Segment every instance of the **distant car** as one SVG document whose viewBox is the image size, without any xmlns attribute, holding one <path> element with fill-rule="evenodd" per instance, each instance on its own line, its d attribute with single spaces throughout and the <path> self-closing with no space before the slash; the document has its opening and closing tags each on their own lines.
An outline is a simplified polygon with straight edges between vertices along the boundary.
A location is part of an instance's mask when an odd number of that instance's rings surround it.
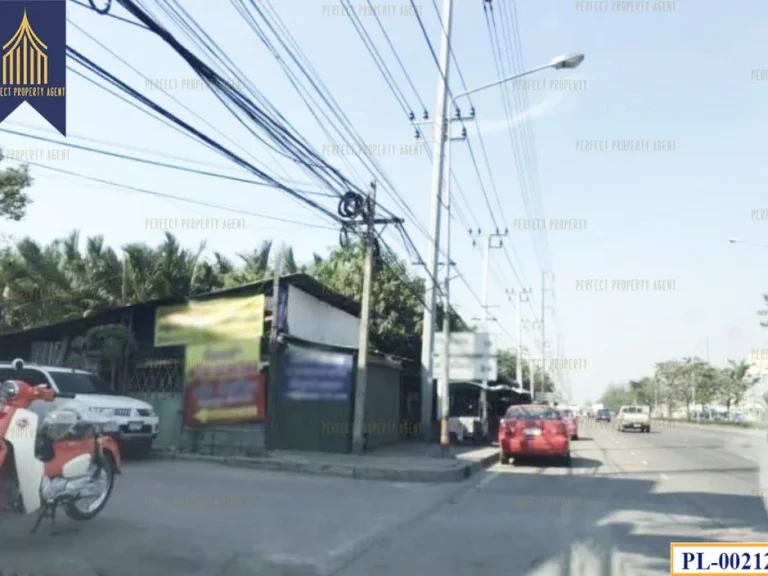
<svg viewBox="0 0 768 576">
<path fill-rule="evenodd" d="M 500 455 L 500 463 L 508 464 L 511 458 L 534 456 L 543 457 L 555 457 L 559 459 L 567 466 L 571 466 L 570 437 L 566 424 L 558 410 L 552 407 L 539 405 L 516 405 L 509 408 L 500 423 L 498 436 Z"/>
<path fill-rule="evenodd" d="M 628 429 L 634 429 L 649 433 L 651 430 L 651 422 L 650 413 L 647 407 L 641 406 L 622 406 L 617 416 L 617 427 L 618 431 L 623 432 Z"/>
<path fill-rule="evenodd" d="M 610 423 L 612 418 L 610 410 L 606 409 L 602 409 L 597 411 L 596 417 L 596 421 L 598 422 L 602 421 Z"/>
<path fill-rule="evenodd" d="M 571 440 L 578 440 L 578 422 L 577 417 L 569 408 L 564 410 L 560 410 L 562 418 L 566 426 L 570 439 Z"/>
</svg>

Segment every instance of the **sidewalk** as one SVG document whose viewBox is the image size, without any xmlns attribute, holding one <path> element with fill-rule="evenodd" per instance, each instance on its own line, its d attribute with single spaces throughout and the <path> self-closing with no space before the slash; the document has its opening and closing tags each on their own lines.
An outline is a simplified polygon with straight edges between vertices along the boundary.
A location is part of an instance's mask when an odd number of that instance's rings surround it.
<svg viewBox="0 0 768 576">
<path fill-rule="evenodd" d="M 360 479 L 383 480 L 402 482 L 459 482 L 498 461 L 498 449 L 490 446 L 451 446 L 452 458 L 441 458 L 439 446 L 417 442 L 404 442 L 399 444 L 379 449 L 369 454 L 361 455 L 306 452 L 276 451 L 267 456 L 257 457 L 209 456 L 177 452 L 169 450 L 153 450 L 152 456 L 157 458 L 212 462 L 232 466 L 274 471 L 291 472 L 313 475 L 336 476 Z"/>
</svg>

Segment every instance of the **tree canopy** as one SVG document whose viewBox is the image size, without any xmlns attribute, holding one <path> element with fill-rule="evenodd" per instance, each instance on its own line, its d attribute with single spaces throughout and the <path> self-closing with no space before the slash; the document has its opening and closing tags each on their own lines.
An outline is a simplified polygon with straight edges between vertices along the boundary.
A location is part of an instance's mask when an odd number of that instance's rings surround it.
<svg viewBox="0 0 768 576">
<path fill-rule="evenodd" d="M 205 243 L 191 249 L 182 247 L 174 235 L 167 232 L 160 244 L 133 243 L 116 250 L 106 245 L 104 236 L 95 236 L 83 239 L 77 230 L 44 246 L 33 239 L 25 238 L 14 243 L 12 249 L 0 251 L 0 331 L 21 330 L 94 314 L 119 305 L 132 304 L 165 297 L 190 297 L 271 277 L 275 258 L 272 241 L 266 240 L 256 247 L 239 253 L 232 260 L 216 252 L 205 258 Z M 371 340 L 374 349 L 418 361 L 420 357 L 423 316 L 424 280 L 410 276 L 405 263 L 390 257 L 377 268 L 372 294 Z M 357 241 L 333 249 L 325 256 L 314 254 L 311 263 L 298 264 L 290 247 L 283 253 L 283 273 L 305 272 L 337 292 L 358 300 L 362 291 L 363 245 Z M 516 357 L 512 351 L 500 351 L 500 376 L 514 381 Z M 451 331 L 469 330 L 459 315 L 452 311 L 450 318 Z M 536 370 L 537 392 L 543 379 L 546 391 L 552 391 L 553 383 L 546 373 Z M 526 362 L 523 367 L 524 385 L 528 386 L 530 367 Z M 436 316 L 437 325 L 442 326 L 443 310 L 439 305 Z"/>
<path fill-rule="evenodd" d="M 20 167 L 7 167 L 0 170 L 0 219 L 7 219 L 15 221 L 22 220 L 26 213 L 26 208 L 32 201 L 25 191 L 32 183 L 32 179 L 29 174 L 28 166 L 24 165 Z M 0 165 L 5 157 L 0 148 Z"/>
<path fill-rule="evenodd" d="M 719 402 L 730 413 L 732 407 L 742 401 L 748 389 L 757 382 L 757 378 L 749 375 L 749 364 L 745 361 L 729 360 L 726 367 L 716 367 L 697 357 L 688 357 L 681 359 L 673 359 L 660 362 L 656 364 L 653 376 L 648 376 L 622 384 L 612 384 L 606 390 L 600 400 L 606 407 L 615 410 L 625 404 L 662 405 L 666 407 L 669 417 L 677 408 L 684 408 L 690 418 L 691 409 L 694 404 L 709 405 Z"/>
</svg>

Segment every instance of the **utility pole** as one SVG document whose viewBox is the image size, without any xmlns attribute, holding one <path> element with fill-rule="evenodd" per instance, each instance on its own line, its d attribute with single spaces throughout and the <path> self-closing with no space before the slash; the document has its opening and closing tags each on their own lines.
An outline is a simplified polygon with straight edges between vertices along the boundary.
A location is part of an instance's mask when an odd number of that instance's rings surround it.
<svg viewBox="0 0 768 576">
<path fill-rule="evenodd" d="M 276 412 L 279 382 L 279 349 L 278 345 L 279 327 L 279 305 L 280 281 L 285 253 L 285 246 L 281 243 L 274 262 L 272 294 L 272 313 L 269 340 L 269 366 L 267 392 L 267 422 L 265 443 L 268 450 L 275 450 L 276 444 L 278 419 Z"/>
<path fill-rule="evenodd" d="M 443 186 L 444 158 L 446 139 L 446 111 L 450 58 L 450 43 L 452 24 L 453 0 L 443 0 L 441 19 L 444 24 L 441 40 L 437 101 L 434 119 L 435 124 L 433 133 L 436 146 L 436 160 L 433 164 L 431 191 L 431 199 L 427 273 L 425 289 L 425 303 L 423 324 L 421 370 L 421 423 L 425 438 L 428 442 L 432 436 L 432 426 L 433 358 L 438 264 L 440 240 L 441 196 Z"/>
<path fill-rule="evenodd" d="M 371 185 L 372 191 L 366 200 L 367 208 L 364 212 L 363 216 L 366 226 L 364 237 L 365 243 L 365 252 L 363 274 L 363 292 L 361 302 L 361 309 L 357 366 L 357 375 L 355 391 L 355 400 L 353 424 L 353 435 L 352 444 L 354 453 L 361 454 L 365 451 L 364 423 L 365 419 L 365 405 L 367 389 L 367 369 L 369 350 L 369 330 L 375 242 L 376 182 Z"/>
<path fill-rule="evenodd" d="M 541 320 L 542 362 L 542 369 L 546 371 L 546 351 L 545 328 L 545 318 L 546 306 L 545 302 L 546 296 L 546 292 L 549 291 L 546 287 L 546 279 L 548 274 L 551 275 L 551 273 L 546 271 L 542 271 L 541 281 L 542 287 L 541 289 L 542 293 L 541 298 Z M 545 392 L 545 378 L 542 378 L 541 387 L 542 396 Z"/>
<path fill-rule="evenodd" d="M 342 236 L 345 240 L 347 230 L 358 227 L 364 227 L 362 234 L 365 250 L 363 270 L 363 289 L 361 304 L 357 366 L 353 423 L 352 449 L 355 454 L 362 454 L 366 448 L 366 438 L 364 432 L 367 385 L 367 370 L 369 351 L 369 332 L 371 317 L 371 306 L 374 269 L 374 263 L 378 254 L 378 246 L 376 224 L 401 224 L 405 221 L 401 218 L 376 218 L 376 183 L 372 181 L 370 194 L 365 198 L 354 192 L 346 193 L 339 204 L 339 215 L 348 220 L 343 222 Z"/>
<path fill-rule="evenodd" d="M 507 291 L 510 301 L 515 294 L 517 297 L 517 331 L 518 347 L 516 365 L 516 379 L 519 387 L 523 387 L 523 322 L 522 313 L 523 303 L 528 302 L 531 289 L 524 289 L 520 292 L 511 289 Z M 529 388 L 532 399 L 534 392 L 532 374 L 529 383 Z"/>
<path fill-rule="evenodd" d="M 450 283 L 452 279 L 450 275 L 452 265 L 451 258 L 451 204 L 452 200 L 451 189 L 450 166 L 452 142 L 466 140 L 466 129 L 464 128 L 460 137 L 452 137 L 450 133 L 447 134 L 446 167 L 444 181 L 445 189 L 446 229 L 446 257 L 444 286 L 443 293 L 444 297 L 443 330 L 444 339 L 442 352 L 443 364 L 443 372 L 440 376 L 438 391 L 440 426 L 440 434 L 441 456 L 445 457 L 450 456 L 450 439 L 449 422 L 450 400 L 450 313 L 451 309 L 450 298 Z M 462 120 L 461 116 L 450 120 Z"/>
<path fill-rule="evenodd" d="M 488 301 L 489 297 L 490 253 L 491 249 L 501 249 L 503 246 L 503 238 L 509 235 L 507 229 L 502 233 L 497 229 L 495 233 L 489 234 L 486 239 L 485 246 L 483 264 L 483 329 L 485 334 L 489 334 L 489 305 Z M 482 379 L 481 398 L 481 417 L 484 428 L 487 423 L 487 393 L 488 381 L 486 376 Z M 481 232 L 478 228 L 477 232 L 470 230 L 470 236 L 480 237 Z M 476 245 L 476 239 L 473 238 L 473 245 Z M 493 240 L 499 240 L 496 245 Z"/>
</svg>

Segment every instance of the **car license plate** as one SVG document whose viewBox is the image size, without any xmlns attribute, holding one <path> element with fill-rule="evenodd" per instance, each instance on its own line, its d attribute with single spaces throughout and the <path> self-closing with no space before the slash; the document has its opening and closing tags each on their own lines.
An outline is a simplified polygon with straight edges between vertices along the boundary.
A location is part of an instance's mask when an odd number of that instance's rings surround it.
<svg viewBox="0 0 768 576">
<path fill-rule="evenodd" d="M 129 422 L 128 427 L 129 431 L 136 432 L 141 431 L 143 424 L 142 422 Z"/>
<path fill-rule="evenodd" d="M 537 428 L 527 428 L 529 429 L 525 429 L 525 435 L 528 436 L 537 436 L 541 435 L 541 429 Z"/>
</svg>

